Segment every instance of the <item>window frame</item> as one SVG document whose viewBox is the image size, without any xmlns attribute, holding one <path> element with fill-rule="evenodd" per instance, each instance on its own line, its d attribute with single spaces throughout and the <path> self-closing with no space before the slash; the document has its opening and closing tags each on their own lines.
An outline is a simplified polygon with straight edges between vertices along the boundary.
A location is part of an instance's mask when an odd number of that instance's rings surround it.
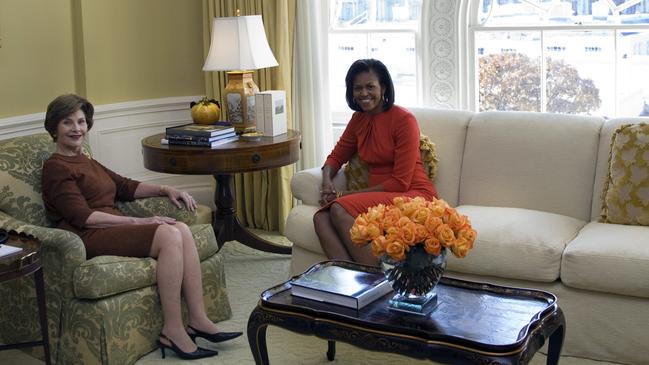
<svg viewBox="0 0 649 365">
<path fill-rule="evenodd" d="M 483 32 L 514 31 L 536 31 L 541 33 L 541 40 L 540 44 L 541 50 L 541 112 L 546 112 L 546 57 L 548 53 L 544 46 L 545 33 L 557 31 L 589 31 L 606 30 L 614 32 L 614 54 L 618 55 L 618 36 L 620 32 L 639 31 L 649 31 L 649 23 L 643 24 L 583 24 L 561 25 L 532 25 L 528 26 L 508 25 L 486 26 L 479 23 L 479 14 L 480 0 L 464 0 L 460 7 L 460 14 L 463 8 L 467 15 L 464 19 L 460 16 L 461 29 L 466 30 L 466 36 L 461 38 L 466 46 L 465 67 L 463 73 L 466 77 L 467 89 L 460 94 L 464 97 L 461 103 L 463 107 L 475 112 L 479 111 L 479 56 L 476 50 L 476 33 Z M 619 104 L 618 102 L 620 82 L 618 75 L 618 56 L 613 59 L 614 84 L 613 117 L 631 117 L 631 115 L 618 115 Z"/>
<path fill-rule="evenodd" d="M 326 57 L 327 73 L 330 69 L 329 56 L 329 44 L 330 34 L 363 34 L 368 35 L 372 33 L 400 33 L 413 34 L 415 41 L 415 51 L 414 49 L 416 64 L 416 76 L 415 78 L 416 84 L 415 88 L 417 96 L 416 104 L 407 106 L 423 106 L 423 94 L 424 88 L 423 71 L 423 52 L 421 38 L 421 25 L 411 29 L 394 27 L 379 27 L 375 26 L 364 28 L 356 28 L 348 29 L 332 26 L 331 8 L 334 0 L 322 1 L 324 5 L 325 14 L 327 14 L 327 20 L 324 24 L 325 28 L 327 43 Z M 337 134 L 342 133 L 354 111 L 346 107 L 342 110 L 335 110 L 330 103 L 329 110 L 329 117 L 334 131 L 339 131 L 339 133 L 334 132 L 334 141 L 337 140 Z M 420 13 L 420 20 L 422 15 Z"/>
</svg>

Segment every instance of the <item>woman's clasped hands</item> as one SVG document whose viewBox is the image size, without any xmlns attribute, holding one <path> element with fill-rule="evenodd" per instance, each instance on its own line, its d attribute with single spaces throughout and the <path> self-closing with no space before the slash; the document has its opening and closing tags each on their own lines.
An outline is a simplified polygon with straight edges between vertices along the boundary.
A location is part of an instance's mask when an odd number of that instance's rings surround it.
<svg viewBox="0 0 649 365">
<path fill-rule="evenodd" d="M 329 181 L 324 181 L 322 185 L 322 189 L 320 191 L 320 196 L 319 205 L 324 206 L 335 200 L 336 198 L 341 196 L 341 192 L 337 191 L 336 190 L 333 184 L 333 182 Z"/>
</svg>

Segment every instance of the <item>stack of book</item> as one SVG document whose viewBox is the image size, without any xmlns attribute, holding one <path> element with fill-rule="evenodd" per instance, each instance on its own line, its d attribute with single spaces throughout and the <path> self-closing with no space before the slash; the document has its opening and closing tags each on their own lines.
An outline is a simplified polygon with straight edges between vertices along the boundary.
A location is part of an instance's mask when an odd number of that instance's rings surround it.
<svg viewBox="0 0 649 365">
<path fill-rule="evenodd" d="M 240 138 L 235 134 L 235 130 L 233 126 L 214 125 L 216 124 L 207 125 L 195 124 L 195 123 L 166 128 L 166 135 L 161 142 L 162 144 L 190 146 L 207 147 L 213 148 L 231 142 L 237 141 Z"/>
<path fill-rule="evenodd" d="M 382 272 L 372 272 L 360 271 L 345 267 L 338 266 L 336 262 L 327 262 L 315 265 L 305 273 L 291 280 L 291 294 L 295 296 L 346 307 L 358 310 L 366 306 L 379 298 L 392 291 L 391 285 Z"/>
</svg>

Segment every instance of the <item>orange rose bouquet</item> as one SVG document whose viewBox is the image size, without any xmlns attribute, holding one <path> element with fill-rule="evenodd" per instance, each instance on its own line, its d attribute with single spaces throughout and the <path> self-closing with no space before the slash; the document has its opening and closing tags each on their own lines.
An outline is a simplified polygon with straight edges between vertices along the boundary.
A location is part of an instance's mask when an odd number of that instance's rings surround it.
<svg viewBox="0 0 649 365">
<path fill-rule="evenodd" d="M 468 217 L 460 214 L 443 200 L 435 199 L 428 201 L 423 198 L 395 197 L 391 205 L 380 204 L 371 208 L 357 217 L 350 231 L 352 241 L 358 245 L 371 244 L 372 253 L 383 262 L 393 266 L 387 271 L 388 279 L 393 281 L 393 288 L 399 293 L 424 294 L 431 290 L 440 279 L 446 263 L 446 248 L 457 258 L 464 258 L 472 248 L 477 236 L 476 231 L 472 228 Z"/>
</svg>

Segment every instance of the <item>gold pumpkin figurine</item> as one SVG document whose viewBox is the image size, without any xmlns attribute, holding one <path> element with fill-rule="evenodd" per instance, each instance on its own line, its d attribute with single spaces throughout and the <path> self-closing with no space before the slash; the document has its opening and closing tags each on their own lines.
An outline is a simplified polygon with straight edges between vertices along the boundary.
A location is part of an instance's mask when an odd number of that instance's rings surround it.
<svg viewBox="0 0 649 365">
<path fill-rule="evenodd" d="M 201 124 L 212 124 L 216 123 L 219 119 L 220 113 L 220 106 L 218 102 L 214 99 L 208 99 L 206 96 L 197 102 L 190 102 L 191 111 L 191 115 L 194 123 Z"/>
</svg>

